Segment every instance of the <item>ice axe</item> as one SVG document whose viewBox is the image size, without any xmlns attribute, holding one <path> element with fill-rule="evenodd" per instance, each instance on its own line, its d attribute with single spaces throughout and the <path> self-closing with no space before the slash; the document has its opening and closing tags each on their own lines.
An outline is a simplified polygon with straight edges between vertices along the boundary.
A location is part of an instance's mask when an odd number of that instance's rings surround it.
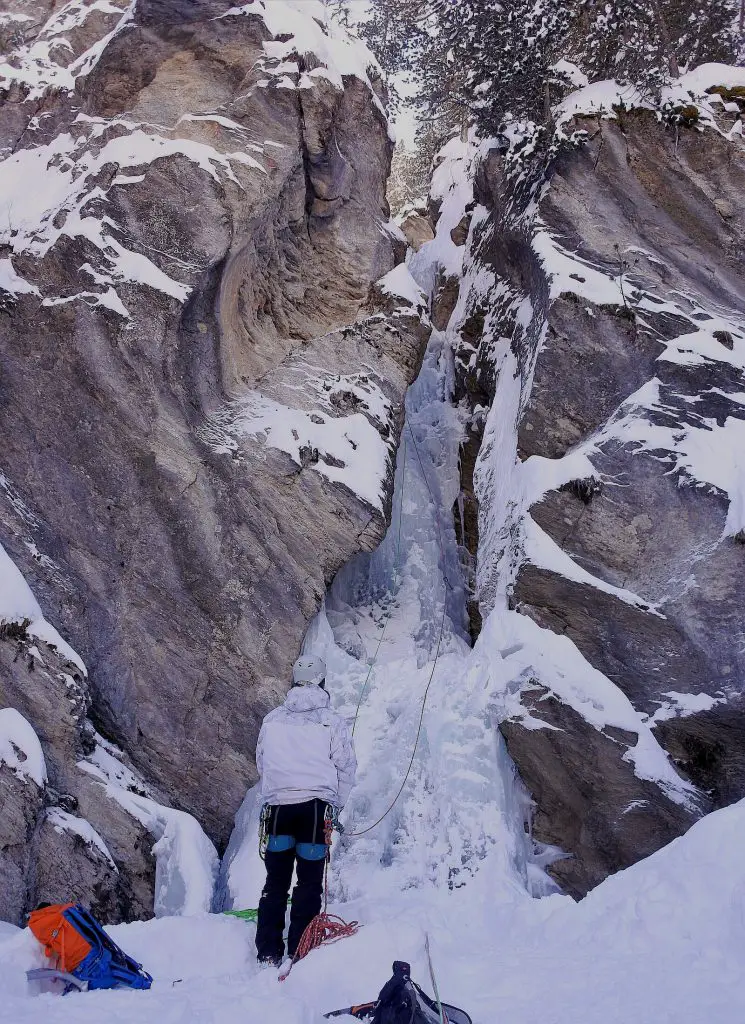
<svg viewBox="0 0 745 1024">
<path fill-rule="evenodd" d="M 373 1015 L 376 1005 L 376 1001 L 349 1007 L 329 1012 L 324 1014 L 324 1018 L 329 1019 L 348 1015 L 356 1018 L 359 1020 L 365 1020 Z"/>
</svg>

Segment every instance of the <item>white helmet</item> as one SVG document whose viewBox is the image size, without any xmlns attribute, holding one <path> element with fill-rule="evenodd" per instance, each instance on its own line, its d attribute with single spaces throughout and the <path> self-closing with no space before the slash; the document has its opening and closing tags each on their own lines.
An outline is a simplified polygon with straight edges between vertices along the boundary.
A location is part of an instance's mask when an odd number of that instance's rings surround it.
<svg viewBox="0 0 745 1024">
<path fill-rule="evenodd" d="M 296 661 L 293 668 L 293 685 L 297 686 L 314 685 L 321 685 L 325 682 L 326 666 L 323 660 L 314 656 L 301 656 Z"/>
</svg>

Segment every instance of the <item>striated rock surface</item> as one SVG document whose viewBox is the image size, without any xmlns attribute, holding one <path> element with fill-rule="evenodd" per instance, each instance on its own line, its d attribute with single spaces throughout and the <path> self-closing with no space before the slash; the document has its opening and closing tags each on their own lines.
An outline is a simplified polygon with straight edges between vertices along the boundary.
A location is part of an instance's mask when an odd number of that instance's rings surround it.
<svg viewBox="0 0 745 1024">
<path fill-rule="evenodd" d="M 34 882 L 39 892 L 93 890 L 106 917 L 143 916 L 152 898 L 153 866 L 143 827 L 73 765 L 86 752 L 87 718 L 121 750 L 158 799 L 194 814 L 215 842 L 224 844 L 247 785 L 255 779 L 253 752 L 261 718 L 280 698 L 307 625 L 338 566 L 379 542 L 386 524 L 404 391 L 417 371 L 427 333 L 421 295 L 403 267 L 393 270 L 401 246 L 384 198 L 391 153 L 378 70 L 364 46 L 328 28 L 322 4 L 287 0 L 234 5 L 228 0 L 175 3 L 156 0 L 62 3 L 26 0 L 3 11 L 0 103 L 0 541 L 25 576 L 45 613 L 82 656 L 89 673 L 80 710 L 60 688 L 64 665 L 48 670 L 54 687 L 38 685 L 40 670 L 1 650 L 0 702 L 19 708 L 41 737 L 53 789 L 71 796 L 102 841 L 74 878 L 54 874 L 52 851 L 65 860 L 86 843 L 61 811 L 50 818 L 25 792 L 15 817 L 32 823 L 45 866 Z"/>
<path fill-rule="evenodd" d="M 534 837 L 568 853 L 550 869 L 561 885 L 576 896 L 669 841 L 701 814 L 745 796 L 743 569 L 745 397 L 745 220 L 739 200 L 745 187 L 741 116 L 710 95 L 697 95 L 700 113 L 691 129 L 664 124 L 650 111 L 619 112 L 561 123 L 566 137 L 579 128 L 586 133 L 583 145 L 566 147 L 551 168 L 548 190 L 516 146 L 481 153 L 465 270 L 454 321 L 462 336 L 456 364 L 460 398 L 472 412 L 462 456 L 464 497 L 477 505 L 478 599 L 480 614 L 497 610 L 505 639 L 501 654 L 514 676 L 502 727 L 511 754 L 535 800 Z"/>
</svg>

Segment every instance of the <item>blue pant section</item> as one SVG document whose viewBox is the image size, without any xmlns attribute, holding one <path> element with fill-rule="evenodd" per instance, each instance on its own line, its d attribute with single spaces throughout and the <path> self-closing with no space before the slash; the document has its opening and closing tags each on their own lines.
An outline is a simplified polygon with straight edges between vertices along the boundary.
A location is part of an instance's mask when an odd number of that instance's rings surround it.
<svg viewBox="0 0 745 1024">
<path fill-rule="evenodd" d="M 316 861 L 323 860 L 327 857 L 328 848 L 325 843 L 298 843 L 296 847 L 296 852 L 298 857 L 308 861 Z"/>
<path fill-rule="evenodd" d="M 283 852 L 291 849 L 295 846 L 296 842 L 295 838 L 289 835 L 273 835 L 268 837 L 267 846 L 267 852 Z"/>
</svg>

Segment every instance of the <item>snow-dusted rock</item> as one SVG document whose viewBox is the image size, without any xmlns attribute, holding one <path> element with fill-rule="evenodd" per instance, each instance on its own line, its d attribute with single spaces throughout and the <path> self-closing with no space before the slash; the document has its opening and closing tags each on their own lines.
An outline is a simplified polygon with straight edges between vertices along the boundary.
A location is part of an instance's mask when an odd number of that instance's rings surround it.
<svg viewBox="0 0 745 1024">
<path fill-rule="evenodd" d="M 311 0 L 168 2 L 149 0 L 53 4 L 47 0 L 25 0 L 1 26 L 6 58 L 0 60 L 0 306 L 3 311 L 0 508 L 0 541 L 30 585 L 44 614 L 83 657 L 91 675 L 86 690 L 97 725 L 126 752 L 161 800 L 193 812 L 215 842 L 223 843 L 253 772 L 253 749 L 261 716 L 280 698 L 307 625 L 338 566 L 379 540 L 386 524 L 404 390 L 417 371 L 426 330 L 406 297 L 371 292 L 371 284 L 391 270 L 399 241 L 390 226 L 384 191 L 392 147 L 382 109 L 380 72 L 364 46 L 325 24 L 324 5 Z M 108 832 L 93 781 L 74 790 L 82 813 L 102 836 L 117 866 L 134 828 L 134 915 L 139 915 L 152 866 L 143 829 L 110 800 Z M 67 777 L 79 756 L 76 728 L 39 730 L 48 762 Z M 25 695 L 29 722 L 53 721 L 40 687 Z"/>
<path fill-rule="evenodd" d="M 510 751 L 536 801 L 535 836 L 574 855 L 551 868 L 556 878 L 575 896 L 664 844 L 703 812 L 745 796 L 743 579 L 743 439 L 745 435 L 745 220 L 741 214 L 745 172 L 741 137 L 732 131 L 733 117 L 703 96 L 700 123 L 666 128 L 649 109 L 570 122 L 587 107 L 579 93 L 563 113 L 562 131 L 585 127 L 590 141 L 558 158 L 546 193 L 530 187 L 530 161 L 486 151 L 477 180 L 477 206 L 459 307 L 462 343 L 456 366 L 460 394 L 472 409 L 470 443 L 478 448 L 474 489 L 479 511 L 478 586 L 481 614 L 492 613 L 520 642 L 504 645 L 514 673 L 503 729 Z M 537 634 L 514 626 L 516 611 L 541 626 Z M 720 216 L 725 201 L 733 216 Z"/>
<path fill-rule="evenodd" d="M 154 860 L 151 851 L 153 841 L 146 828 L 108 797 L 104 788 L 75 764 L 96 746 L 93 730 L 86 716 L 90 703 L 86 679 L 76 664 L 50 645 L 28 634 L 21 623 L 0 627 L 0 786 L 3 811 L 0 824 L 0 918 L 15 921 L 39 901 L 55 902 L 79 899 L 109 921 L 151 916 L 153 904 Z"/>
<path fill-rule="evenodd" d="M 435 238 L 431 222 L 425 212 L 420 212 L 417 208 L 406 212 L 400 222 L 401 229 L 412 249 L 416 252 L 425 244 Z"/>
<path fill-rule="evenodd" d="M 5 707 L 0 710 L 0 844 L 0 917 L 14 922 L 18 920 L 26 906 L 27 894 L 27 878 L 31 857 L 30 847 L 37 817 L 41 809 L 43 788 L 46 781 L 46 767 L 40 743 L 31 725 L 15 708 Z"/>
</svg>

